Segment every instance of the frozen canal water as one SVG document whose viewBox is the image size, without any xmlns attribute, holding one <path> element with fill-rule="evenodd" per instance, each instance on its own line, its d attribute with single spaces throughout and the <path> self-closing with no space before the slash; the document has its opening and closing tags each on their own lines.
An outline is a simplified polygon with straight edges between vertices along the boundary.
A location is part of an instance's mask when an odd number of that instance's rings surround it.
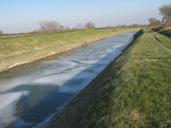
<svg viewBox="0 0 171 128">
<path fill-rule="evenodd" d="M 0 74 L 0 128 L 30 128 L 37 125 L 46 119 L 54 113 L 57 113 L 63 109 L 64 105 L 66 105 L 72 97 L 76 95 L 81 90 L 85 87 L 112 61 L 119 55 L 132 40 L 133 36 L 136 33 L 132 32 L 130 33 L 126 33 L 108 38 L 89 45 L 86 47 L 78 49 L 60 56 L 56 57 L 33 64 L 25 66 L 18 68 L 6 73 Z"/>
</svg>

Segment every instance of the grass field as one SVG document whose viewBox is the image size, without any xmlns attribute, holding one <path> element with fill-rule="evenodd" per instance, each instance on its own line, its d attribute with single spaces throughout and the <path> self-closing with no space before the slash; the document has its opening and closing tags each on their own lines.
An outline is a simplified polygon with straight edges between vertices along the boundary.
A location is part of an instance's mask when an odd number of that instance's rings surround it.
<svg viewBox="0 0 171 128">
<path fill-rule="evenodd" d="M 60 115 L 50 123 L 49 128 L 54 128 L 57 126 L 60 128 L 170 128 L 171 126 L 171 38 L 169 38 L 154 32 L 150 32 L 146 31 L 141 37 L 136 40 L 134 44 L 130 47 L 115 61 L 111 64 L 84 90 L 76 97 L 70 103 Z M 157 36 L 158 40 L 155 38 Z"/>
<path fill-rule="evenodd" d="M 102 39 L 106 37 L 125 32 L 136 30 L 138 30 L 138 28 L 110 28 L 106 29 L 97 29 L 77 30 L 61 32 L 33 34 L 14 36 L 0 37 L 0 72 L 1 72 L 16 66 L 19 65 L 32 62 L 39 59 L 44 58 L 48 56 L 63 52 L 74 48 L 79 47 L 88 43 Z"/>
</svg>

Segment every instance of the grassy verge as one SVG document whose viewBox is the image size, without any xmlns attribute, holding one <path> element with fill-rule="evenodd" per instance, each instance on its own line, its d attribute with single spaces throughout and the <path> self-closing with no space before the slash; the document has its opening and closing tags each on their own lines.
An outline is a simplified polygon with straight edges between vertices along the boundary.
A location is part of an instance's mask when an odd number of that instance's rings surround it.
<svg viewBox="0 0 171 128">
<path fill-rule="evenodd" d="M 82 46 L 88 43 L 102 39 L 107 37 L 110 36 L 124 32 L 132 31 L 134 30 L 138 30 L 138 28 L 109 28 L 107 29 L 99 29 L 79 30 L 69 31 L 63 32 L 34 34 L 28 35 L 21 35 L 14 37 L 1 37 L 0 40 L 0 72 L 4 71 L 13 67 L 23 64 L 32 62 L 52 55 L 67 51 L 74 48 Z"/>
<path fill-rule="evenodd" d="M 59 116 L 50 123 L 49 128 L 57 128 L 55 127 L 64 128 L 118 128 L 166 128 L 171 127 L 171 70 L 171 39 L 162 35 L 152 32 L 147 32 L 140 37 L 140 38 L 136 40 L 134 44 L 130 47 L 115 61 L 111 64 L 84 90 L 77 96 L 71 102 Z M 158 36 L 160 42 L 154 38 Z"/>
</svg>

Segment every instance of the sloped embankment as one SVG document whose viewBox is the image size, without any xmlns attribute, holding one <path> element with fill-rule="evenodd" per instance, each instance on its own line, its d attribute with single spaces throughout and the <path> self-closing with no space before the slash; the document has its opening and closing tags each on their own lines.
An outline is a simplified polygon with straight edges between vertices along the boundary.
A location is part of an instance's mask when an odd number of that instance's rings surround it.
<svg viewBox="0 0 171 128">
<path fill-rule="evenodd" d="M 97 29 L 77 30 L 67 31 L 61 32 L 43 33 L 29 34 L 14 36 L 4 36 L 0 37 L 0 72 L 6 71 L 12 68 L 22 65 L 31 63 L 54 55 L 63 53 L 76 48 L 80 47 L 85 46 L 90 43 L 118 34 L 120 34 L 126 32 L 135 31 L 140 29 L 138 28 L 131 28 L 127 27 L 125 28 L 111 28 Z"/>
<path fill-rule="evenodd" d="M 146 32 L 139 38 L 116 60 L 112 63 L 85 89 L 77 96 L 71 102 L 59 116 L 50 123 L 49 128 L 110 128 L 117 127 L 115 128 L 134 127 L 138 128 L 153 127 L 171 127 L 171 101 L 170 103 L 171 95 L 171 78 L 170 80 L 171 72 L 171 39 L 156 33 L 150 33 Z M 161 42 L 160 44 L 154 37 L 157 35 Z M 162 45 L 162 41 L 166 43 Z"/>
</svg>

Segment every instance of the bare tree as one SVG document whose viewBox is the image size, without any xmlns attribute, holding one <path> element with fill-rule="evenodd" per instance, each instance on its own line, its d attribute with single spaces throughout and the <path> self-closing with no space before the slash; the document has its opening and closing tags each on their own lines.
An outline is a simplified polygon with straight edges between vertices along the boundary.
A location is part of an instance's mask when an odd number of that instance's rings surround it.
<svg viewBox="0 0 171 128">
<path fill-rule="evenodd" d="M 161 25 L 161 21 L 154 18 L 149 18 L 149 26 L 160 26 Z"/>
<path fill-rule="evenodd" d="M 85 30 L 86 29 L 95 28 L 95 23 L 94 23 L 90 21 L 88 22 L 84 25 Z"/>
<path fill-rule="evenodd" d="M 46 32 L 59 31 L 63 30 L 64 28 L 64 26 L 61 26 L 58 22 L 54 21 L 45 21 L 47 22 L 42 22 L 38 23 L 40 24 L 40 30 Z"/>
<path fill-rule="evenodd" d="M 171 4 L 167 4 L 169 5 L 163 5 L 163 6 L 159 8 L 160 13 L 162 16 L 162 26 L 169 24 L 171 24 Z"/>
</svg>

